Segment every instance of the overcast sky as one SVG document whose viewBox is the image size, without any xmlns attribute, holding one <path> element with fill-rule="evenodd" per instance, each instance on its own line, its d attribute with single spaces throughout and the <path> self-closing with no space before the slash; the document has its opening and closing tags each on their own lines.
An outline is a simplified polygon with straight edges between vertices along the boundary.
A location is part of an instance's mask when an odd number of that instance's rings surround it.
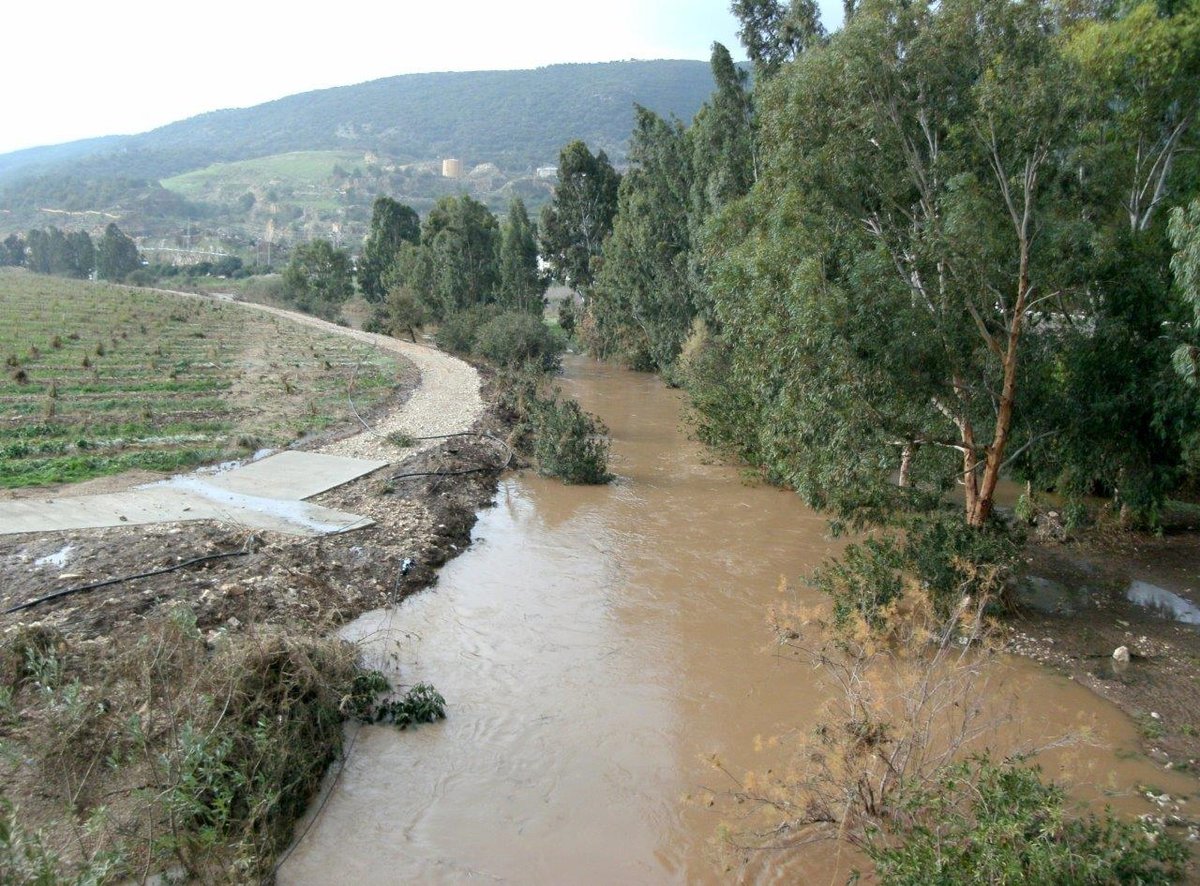
<svg viewBox="0 0 1200 886">
<path fill-rule="evenodd" d="M 20 2 L 7 5 L 3 15 L 4 47 L 0 54 L 0 82 L 5 83 L 0 152 L 102 135 L 137 133 L 209 110 L 252 105 L 300 92 L 414 72 L 531 68 L 553 63 L 666 58 L 707 59 L 714 39 L 725 43 L 736 58 L 744 58 L 727 0 L 605 0 L 585 3 L 572 0 L 457 0 L 453 2 L 350 0 L 305 5 L 257 0 L 207 0 L 194 4 L 144 0 L 68 0 L 57 3 Z M 821 0 L 828 26 L 840 19 L 840 0 Z"/>
</svg>

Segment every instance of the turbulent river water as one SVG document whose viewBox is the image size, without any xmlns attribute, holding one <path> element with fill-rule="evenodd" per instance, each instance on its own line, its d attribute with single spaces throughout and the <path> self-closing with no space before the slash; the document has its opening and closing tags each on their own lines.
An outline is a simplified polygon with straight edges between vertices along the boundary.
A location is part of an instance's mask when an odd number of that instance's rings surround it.
<svg viewBox="0 0 1200 886">
<path fill-rule="evenodd" d="M 404 733 L 382 726 L 357 729 L 344 769 L 301 826 L 302 837 L 280 872 L 280 882 L 290 884 L 458 882 L 566 883 L 795 882 L 836 877 L 827 852 L 724 870 L 714 863 L 717 828 L 731 817 L 730 804 L 706 800 L 731 788 L 731 778 L 712 767 L 713 754 L 733 776 L 772 765 L 772 750 L 757 738 L 794 734 L 813 727 L 827 691 L 807 666 L 772 649 L 766 612 L 784 596 L 816 600 L 801 578 L 836 548 L 823 520 L 786 491 L 744 484 L 737 470 L 711 463 L 682 423 L 682 398 L 655 378 L 575 358 L 568 362 L 563 385 L 610 426 L 616 482 L 608 487 L 567 487 L 528 472 L 502 480 L 493 507 L 481 512 L 471 549 L 445 567 L 436 586 L 394 609 L 368 613 L 343 632 L 364 644 L 367 656 L 406 683 L 431 681 L 448 700 L 448 720 Z M 994 683 L 1015 701 L 1013 730 L 1025 741 L 1043 742 L 1070 730 L 1085 730 L 1088 742 L 1042 760 L 1048 774 L 1077 782 L 1076 795 L 1146 812 L 1132 790 L 1141 781 L 1172 789 L 1168 774 L 1135 757 L 1135 729 L 1119 712 L 1074 683 L 1021 661 L 1007 661 Z"/>
</svg>

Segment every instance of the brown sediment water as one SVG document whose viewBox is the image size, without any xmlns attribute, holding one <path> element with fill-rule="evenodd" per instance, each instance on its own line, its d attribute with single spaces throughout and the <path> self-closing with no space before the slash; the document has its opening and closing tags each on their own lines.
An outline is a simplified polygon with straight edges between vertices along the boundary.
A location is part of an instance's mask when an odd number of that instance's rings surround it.
<svg viewBox="0 0 1200 886">
<path fill-rule="evenodd" d="M 817 600 L 800 579 L 836 548 L 823 519 L 786 491 L 743 484 L 737 470 L 712 463 L 681 422 L 682 398 L 656 378 L 574 358 L 568 362 L 564 386 L 610 426 L 616 482 L 607 487 L 570 487 L 526 473 L 502 481 L 493 507 L 481 513 L 471 549 L 445 567 L 436 586 L 395 609 L 369 613 L 346 628 L 345 636 L 362 641 L 367 658 L 405 683 L 431 681 L 448 700 L 448 720 L 405 732 L 382 726 L 357 728 L 345 768 L 299 830 L 304 833 L 278 875 L 284 884 L 462 882 L 565 883 L 786 882 L 838 876 L 836 859 L 825 849 L 788 861 L 768 860 L 735 873 L 715 866 L 714 843 L 728 806 L 703 802 L 709 790 L 726 791 L 732 783 L 709 762 L 715 754 L 732 776 L 771 765 L 770 751 L 756 751 L 756 739 L 809 730 L 827 697 L 809 666 L 773 650 L 765 619 L 786 578 L 793 598 Z M 1039 744 L 1071 730 L 1087 730 L 1090 743 L 1042 760 L 1048 775 L 1072 778 L 1079 796 L 1149 812 L 1133 790 L 1143 781 L 1171 791 L 1192 790 L 1195 783 L 1138 759 L 1134 724 L 1084 688 L 1020 660 L 1003 660 L 990 684 L 1013 699 L 1017 715 L 1007 730 L 1022 741 Z"/>
</svg>

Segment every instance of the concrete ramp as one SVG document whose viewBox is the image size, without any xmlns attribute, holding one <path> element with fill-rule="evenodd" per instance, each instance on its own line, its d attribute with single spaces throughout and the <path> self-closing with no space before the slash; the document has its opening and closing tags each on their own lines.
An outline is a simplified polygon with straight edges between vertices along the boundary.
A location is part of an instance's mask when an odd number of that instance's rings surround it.
<svg viewBox="0 0 1200 886">
<path fill-rule="evenodd" d="M 0 534 L 65 531 L 210 519 L 256 529 L 306 536 L 334 534 L 373 525 L 370 519 L 308 503 L 302 500 L 351 481 L 381 468 L 388 463 L 304 452 L 288 451 L 217 474 L 193 473 L 117 493 L 74 497 L 29 498 L 0 502 Z"/>
</svg>

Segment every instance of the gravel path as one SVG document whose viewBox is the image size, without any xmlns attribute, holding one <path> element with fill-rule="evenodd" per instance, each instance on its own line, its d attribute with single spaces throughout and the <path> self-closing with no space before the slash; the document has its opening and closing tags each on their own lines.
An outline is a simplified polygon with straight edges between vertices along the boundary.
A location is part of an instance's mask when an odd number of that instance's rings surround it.
<svg viewBox="0 0 1200 886">
<path fill-rule="evenodd" d="M 349 337 L 383 350 L 399 354 L 417 367 L 422 379 L 405 404 L 372 423 L 371 428 L 321 447 L 318 451 L 328 454 L 398 462 L 413 454 L 437 445 L 439 441 L 420 441 L 412 447 L 400 448 L 384 439 L 390 434 L 399 433 L 414 437 L 434 436 L 469 431 L 484 411 L 478 371 L 465 362 L 429 346 L 402 341 L 388 336 L 354 330 L 307 315 L 248 302 L 240 302 L 244 307 L 272 314 L 327 332 Z"/>
</svg>

